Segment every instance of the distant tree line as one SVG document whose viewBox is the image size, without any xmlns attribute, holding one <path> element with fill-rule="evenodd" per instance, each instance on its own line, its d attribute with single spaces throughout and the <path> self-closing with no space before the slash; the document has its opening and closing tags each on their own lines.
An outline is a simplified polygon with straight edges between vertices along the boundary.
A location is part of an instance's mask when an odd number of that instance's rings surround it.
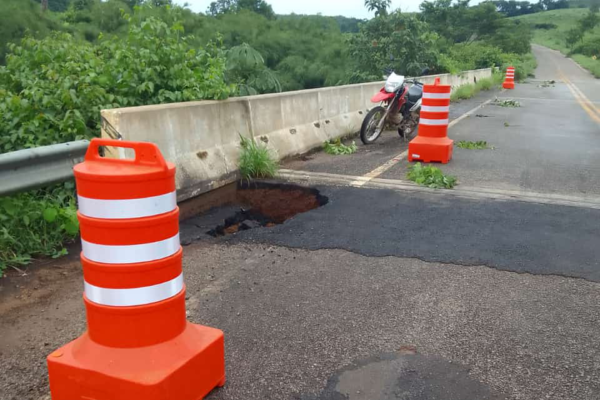
<svg viewBox="0 0 600 400">
<path fill-rule="evenodd" d="M 522 15 L 531 14 L 544 11 L 569 8 L 570 4 L 569 0 L 541 0 L 536 3 L 531 3 L 527 1 L 503 0 L 495 0 L 491 2 L 496 6 L 498 11 L 508 17 L 512 17 Z"/>
</svg>

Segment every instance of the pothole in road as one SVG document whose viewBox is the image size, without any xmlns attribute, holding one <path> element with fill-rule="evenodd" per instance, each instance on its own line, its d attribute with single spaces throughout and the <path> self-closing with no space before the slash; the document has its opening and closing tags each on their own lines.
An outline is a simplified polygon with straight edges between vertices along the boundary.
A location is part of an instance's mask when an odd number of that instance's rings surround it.
<svg viewBox="0 0 600 400">
<path fill-rule="evenodd" d="M 260 182 L 256 183 L 243 184 L 238 188 L 237 195 L 238 202 L 242 209 L 230 217 L 225 219 L 223 224 L 207 232 L 211 236 L 218 237 L 236 233 L 242 231 L 263 227 L 271 227 L 283 223 L 296 215 L 316 209 L 328 203 L 328 198 L 321 195 L 318 190 L 289 184 L 274 184 Z"/>
</svg>

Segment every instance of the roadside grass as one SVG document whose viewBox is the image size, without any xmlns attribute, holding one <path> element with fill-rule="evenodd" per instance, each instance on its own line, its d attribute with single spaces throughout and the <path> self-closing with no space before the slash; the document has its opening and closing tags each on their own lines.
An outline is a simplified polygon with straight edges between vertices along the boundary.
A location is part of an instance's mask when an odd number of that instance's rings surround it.
<svg viewBox="0 0 600 400">
<path fill-rule="evenodd" d="M 600 56 L 595 59 L 580 54 L 576 54 L 571 57 L 584 68 L 591 72 L 596 78 L 600 78 Z"/>
<path fill-rule="evenodd" d="M 570 57 L 584 68 L 590 71 L 596 78 L 600 78 L 600 54 L 595 54 L 594 49 L 598 50 L 598 43 L 600 43 L 600 25 L 596 26 L 593 30 L 585 34 L 584 39 L 575 46 L 576 52 L 578 47 L 586 54 L 574 53 L 567 45 L 565 39 L 569 30 L 577 27 L 578 21 L 588 13 L 588 8 L 571 8 L 543 12 L 516 17 L 514 19 L 528 24 L 532 27 L 533 35 L 532 42 L 559 51 L 565 55 Z"/>
<path fill-rule="evenodd" d="M 239 163 L 239 167 L 242 179 L 249 180 L 255 178 L 270 178 L 275 176 L 279 169 L 279 164 L 276 158 L 265 144 L 257 143 L 253 138 L 251 139 L 245 138 L 240 135 L 241 143 L 241 153 Z"/>
<path fill-rule="evenodd" d="M 493 148 L 487 145 L 489 144 L 485 141 L 476 141 L 478 142 L 470 141 L 460 141 L 456 143 L 457 147 L 464 149 L 474 150 L 493 149 Z"/>
<path fill-rule="evenodd" d="M 491 78 L 480 79 L 477 83 L 473 84 L 468 84 L 460 86 L 453 90 L 451 97 L 451 102 L 454 102 L 470 98 L 476 95 L 481 91 L 487 91 L 491 90 L 500 85 L 503 81 L 503 75 L 499 72 L 494 72 Z"/>
<path fill-rule="evenodd" d="M 348 146 L 343 144 L 340 137 L 337 139 L 332 141 L 328 141 L 323 144 L 323 148 L 326 153 L 332 155 L 347 155 L 355 153 L 358 149 L 356 144 L 354 141 Z"/>
<path fill-rule="evenodd" d="M 453 176 L 445 175 L 443 173 L 439 168 L 429 165 L 423 166 L 420 162 L 410 166 L 407 175 L 408 179 L 420 185 L 421 185 L 436 189 L 452 189 L 457 183 L 457 178 Z"/>
</svg>

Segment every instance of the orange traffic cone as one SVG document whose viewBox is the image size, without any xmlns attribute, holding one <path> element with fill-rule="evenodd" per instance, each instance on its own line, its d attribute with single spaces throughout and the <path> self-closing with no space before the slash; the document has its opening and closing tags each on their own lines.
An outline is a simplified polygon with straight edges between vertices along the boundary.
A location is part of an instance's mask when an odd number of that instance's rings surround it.
<svg viewBox="0 0 600 400">
<path fill-rule="evenodd" d="M 507 70 L 505 80 L 503 84 L 503 88 L 506 89 L 514 89 L 515 87 L 514 78 L 515 80 L 515 68 L 511 66 L 507 68 Z"/>
<path fill-rule="evenodd" d="M 200 400 L 215 388 L 225 384 L 224 337 L 221 330 L 191 324 L 186 321 L 185 294 L 182 271 L 182 251 L 179 240 L 179 211 L 176 201 L 174 164 L 166 163 L 155 144 L 93 139 L 83 162 L 74 168 L 77 183 L 82 246 L 81 259 L 84 271 L 84 302 L 86 306 L 88 329 L 81 337 L 52 353 L 47 359 L 52 400 Z M 132 148 L 135 152 L 135 160 L 106 159 L 98 155 L 99 146 Z"/>
<path fill-rule="evenodd" d="M 438 77 L 433 85 L 424 85 L 419 125 L 418 136 L 409 143 L 408 159 L 410 162 L 418 160 L 426 162 L 436 162 L 447 163 L 451 160 L 453 152 L 453 141 L 448 138 L 447 135 L 449 120 L 449 112 L 451 89 L 451 85 L 441 85 Z"/>
</svg>

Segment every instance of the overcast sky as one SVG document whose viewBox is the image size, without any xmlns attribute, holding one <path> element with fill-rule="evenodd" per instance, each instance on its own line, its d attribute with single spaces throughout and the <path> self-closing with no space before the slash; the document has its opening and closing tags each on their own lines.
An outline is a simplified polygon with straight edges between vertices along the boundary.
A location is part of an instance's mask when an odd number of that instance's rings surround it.
<svg viewBox="0 0 600 400">
<path fill-rule="evenodd" d="M 315 14 L 319 13 L 330 16 L 341 15 L 360 18 L 367 18 L 373 16 L 364 8 L 364 0 L 267 0 L 277 14 L 288 14 L 292 13 L 301 14 Z M 395 9 L 399 7 L 404 11 L 418 11 L 418 7 L 422 0 L 393 0 L 391 7 Z M 205 12 L 210 4 L 213 0 L 174 0 L 174 2 L 180 4 L 189 3 L 191 10 L 198 12 Z"/>
</svg>

